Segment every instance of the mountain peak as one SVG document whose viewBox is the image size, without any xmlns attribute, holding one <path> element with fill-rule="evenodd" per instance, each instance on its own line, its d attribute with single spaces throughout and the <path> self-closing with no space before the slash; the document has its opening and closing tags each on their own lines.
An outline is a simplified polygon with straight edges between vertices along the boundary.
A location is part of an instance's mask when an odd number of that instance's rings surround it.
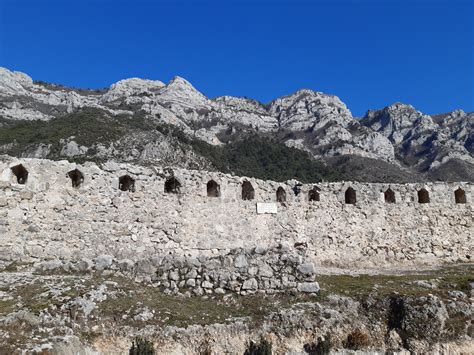
<svg viewBox="0 0 474 355">
<path fill-rule="evenodd" d="M 166 86 L 169 89 L 180 91 L 188 91 L 200 93 L 189 81 L 179 76 L 174 76 L 168 83 Z"/>
<path fill-rule="evenodd" d="M 178 76 L 176 76 L 166 84 L 160 91 L 160 96 L 165 97 L 173 101 L 183 101 L 200 105 L 207 103 L 208 100 L 207 97 L 197 90 L 190 82 L 183 78 Z"/>
<path fill-rule="evenodd" d="M 0 66 L 0 92 L 9 93 L 21 91 L 24 88 L 33 87 L 33 81 L 31 77 L 24 73 L 17 71 L 11 71 L 8 69 Z"/>
</svg>

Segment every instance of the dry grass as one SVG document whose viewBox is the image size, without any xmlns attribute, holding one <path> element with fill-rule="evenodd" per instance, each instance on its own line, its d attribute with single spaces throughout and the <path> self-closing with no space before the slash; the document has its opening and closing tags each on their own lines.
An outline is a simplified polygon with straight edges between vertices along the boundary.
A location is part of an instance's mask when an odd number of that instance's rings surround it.
<svg viewBox="0 0 474 355">
<path fill-rule="evenodd" d="M 350 333 L 349 333 L 345 342 L 344 343 L 344 347 L 353 350 L 360 350 L 369 347 L 370 343 L 370 338 L 368 334 L 364 331 L 359 330 L 355 330 Z"/>
</svg>

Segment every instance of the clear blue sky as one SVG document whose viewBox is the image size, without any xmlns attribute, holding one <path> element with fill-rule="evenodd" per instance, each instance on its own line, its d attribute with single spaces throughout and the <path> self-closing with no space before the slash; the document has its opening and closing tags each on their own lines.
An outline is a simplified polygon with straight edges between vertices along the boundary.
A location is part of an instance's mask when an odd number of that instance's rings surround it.
<svg viewBox="0 0 474 355">
<path fill-rule="evenodd" d="M 105 87 L 118 80 L 134 76 L 167 81 L 176 75 L 182 76 L 209 97 L 224 95 L 247 96 L 266 102 L 301 88 L 308 88 L 338 95 L 357 117 L 363 115 L 367 109 L 382 107 L 396 101 L 406 102 L 427 113 L 440 113 L 458 108 L 474 112 L 474 0 L 413 0 L 409 1 L 359 0 L 314 1 L 292 0 L 217 1 L 71 0 L 0 0 L 0 66 L 25 72 L 35 79 L 78 87 L 98 88 Z"/>
</svg>

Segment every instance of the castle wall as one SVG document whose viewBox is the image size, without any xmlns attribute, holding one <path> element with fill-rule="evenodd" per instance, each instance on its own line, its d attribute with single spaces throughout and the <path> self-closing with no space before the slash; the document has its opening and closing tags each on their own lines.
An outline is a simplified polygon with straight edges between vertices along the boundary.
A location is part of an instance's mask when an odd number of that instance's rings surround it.
<svg viewBox="0 0 474 355">
<path fill-rule="evenodd" d="M 69 162 L 3 157 L 0 161 L 0 262 L 14 261 L 35 262 L 49 260 L 79 261 L 109 254 L 115 261 L 126 260 L 134 262 L 160 256 L 176 258 L 222 258 L 238 250 L 258 256 L 252 250 L 278 251 L 278 261 L 282 253 L 299 256 L 299 263 L 311 263 L 316 266 L 359 267 L 385 267 L 470 261 L 473 254 L 473 186 L 467 183 L 405 184 L 371 184 L 351 182 L 318 183 L 320 201 L 308 201 L 308 193 L 315 185 L 303 185 L 297 197 L 293 191 L 295 181 L 281 183 L 227 175 L 221 173 L 175 169 L 173 173 L 182 185 L 178 194 L 165 193 L 165 182 L 172 172 L 162 168 L 147 168 L 123 164 L 107 163 L 100 168 L 92 163 L 77 165 Z M 244 180 L 250 181 L 255 191 L 255 200 L 242 201 L 240 188 Z M 20 184 L 10 168 L 21 163 L 29 173 L 26 183 Z M 276 203 L 277 214 L 257 214 L 256 202 Z M 127 175 L 135 179 L 134 192 L 119 190 L 119 177 Z M 78 168 L 85 178 L 79 188 L 73 188 L 68 172 Z M 206 183 L 212 179 L 220 185 L 220 197 L 207 197 Z M 345 192 L 349 186 L 356 190 L 356 205 L 345 204 Z M 419 204 L 417 192 L 423 187 L 429 192 L 430 203 Z M 454 191 L 460 187 L 465 191 L 466 203 L 455 203 Z M 396 203 L 385 203 L 384 192 L 389 186 L 395 193 Z M 276 189 L 281 186 L 286 190 L 286 202 L 277 203 Z"/>
</svg>

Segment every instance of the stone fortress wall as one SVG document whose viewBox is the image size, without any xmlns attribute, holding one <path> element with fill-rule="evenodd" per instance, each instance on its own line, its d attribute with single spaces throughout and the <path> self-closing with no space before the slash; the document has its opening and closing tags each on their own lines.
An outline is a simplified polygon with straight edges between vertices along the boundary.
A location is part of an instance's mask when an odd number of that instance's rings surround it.
<svg viewBox="0 0 474 355">
<path fill-rule="evenodd" d="M 316 291 L 315 274 L 318 267 L 361 268 L 377 268 L 434 265 L 448 262 L 470 262 L 473 255 L 473 185 L 468 183 L 382 184 L 349 182 L 306 184 L 297 187 L 299 194 L 294 193 L 296 181 L 280 183 L 211 172 L 136 166 L 127 164 L 107 163 L 99 167 L 92 162 L 79 165 L 65 161 L 53 161 L 34 159 L 19 159 L 3 156 L 0 160 L 0 263 L 33 262 L 48 268 L 58 267 L 79 271 L 107 269 L 155 281 L 171 291 L 190 286 L 196 293 L 236 291 L 244 293 L 262 289 L 269 293 L 284 289 L 312 292 Z M 242 188 L 249 183 L 253 186 L 243 193 Z"/>
</svg>

